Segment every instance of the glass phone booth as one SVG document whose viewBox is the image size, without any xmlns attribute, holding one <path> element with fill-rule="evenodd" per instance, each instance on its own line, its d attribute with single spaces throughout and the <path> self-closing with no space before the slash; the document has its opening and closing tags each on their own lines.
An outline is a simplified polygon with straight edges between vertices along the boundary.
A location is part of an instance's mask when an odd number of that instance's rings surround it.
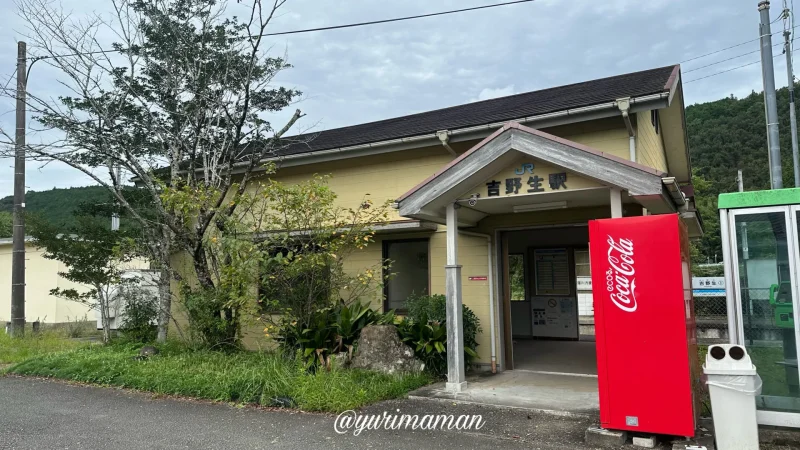
<svg viewBox="0 0 800 450">
<path fill-rule="evenodd" d="M 759 424 L 778 426 L 800 427 L 800 380 L 798 368 L 798 343 L 800 339 L 800 325 L 795 319 L 795 308 L 799 301 L 800 237 L 798 226 L 800 219 L 800 188 L 723 194 L 719 196 L 720 227 L 725 271 L 728 323 L 730 341 L 745 346 L 763 381 L 762 394 L 756 398 Z"/>
</svg>

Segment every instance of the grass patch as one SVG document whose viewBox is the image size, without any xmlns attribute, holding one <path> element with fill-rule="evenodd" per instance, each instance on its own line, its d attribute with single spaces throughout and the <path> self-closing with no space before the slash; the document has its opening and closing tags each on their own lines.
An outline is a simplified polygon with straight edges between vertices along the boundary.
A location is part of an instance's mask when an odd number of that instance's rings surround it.
<svg viewBox="0 0 800 450">
<path fill-rule="evenodd" d="M 315 375 L 306 373 L 297 363 L 273 353 L 255 352 L 224 353 L 206 350 L 191 350 L 177 344 L 161 346 L 161 353 L 144 361 L 133 360 L 140 347 L 132 344 L 84 347 L 64 352 L 40 355 L 11 367 L 9 373 L 47 377 L 135 389 L 161 394 L 193 397 L 219 401 L 272 406 L 275 398 L 290 397 L 301 410 L 331 412 L 336 413 L 375 402 L 399 397 L 432 381 L 428 375 L 387 375 L 365 371 L 337 369 Z"/>
<path fill-rule="evenodd" d="M 73 341 L 66 338 L 63 332 L 59 330 L 46 330 L 37 335 L 33 335 L 31 331 L 27 330 L 24 337 L 15 339 L 4 333 L 0 332 L 0 364 L 6 364 L 17 363 L 40 355 L 73 349 L 87 345 L 83 342 Z"/>
<path fill-rule="evenodd" d="M 763 383 L 762 390 L 762 395 L 781 396 L 791 396 L 786 376 L 786 366 L 777 363 L 785 361 L 782 347 L 747 347 L 747 351 L 761 378 Z"/>
</svg>

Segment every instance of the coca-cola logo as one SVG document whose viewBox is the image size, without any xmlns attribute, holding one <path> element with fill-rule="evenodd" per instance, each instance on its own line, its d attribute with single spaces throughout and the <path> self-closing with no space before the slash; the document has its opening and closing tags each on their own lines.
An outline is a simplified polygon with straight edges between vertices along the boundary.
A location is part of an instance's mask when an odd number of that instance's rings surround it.
<svg viewBox="0 0 800 450">
<path fill-rule="evenodd" d="M 617 241 L 609 235 L 607 240 L 608 246 L 607 259 L 608 257 L 609 268 L 606 272 L 606 286 L 612 301 L 617 307 L 626 312 L 633 312 L 637 309 L 635 272 L 634 249 L 633 241 L 627 239 L 621 238 Z"/>
</svg>

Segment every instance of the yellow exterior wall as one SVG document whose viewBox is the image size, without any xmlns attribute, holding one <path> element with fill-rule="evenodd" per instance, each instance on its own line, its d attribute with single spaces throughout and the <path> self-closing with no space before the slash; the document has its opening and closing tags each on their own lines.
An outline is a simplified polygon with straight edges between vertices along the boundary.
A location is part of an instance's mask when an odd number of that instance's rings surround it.
<svg viewBox="0 0 800 450">
<path fill-rule="evenodd" d="M 376 276 L 381 277 L 382 243 L 382 238 L 376 238 L 375 242 L 371 243 L 364 249 L 353 253 L 345 258 L 343 262 L 343 268 L 346 273 L 354 276 L 369 269 L 376 271 Z M 379 310 L 383 310 L 383 303 L 382 284 L 370 293 L 365 293 L 358 299 L 365 303 L 369 303 L 372 308 Z M 354 295 L 350 292 L 344 290 L 341 294 L 341 298 L 348 299 Z"/>
<path fill-rule="evenodd" d="M 51 289 L 58 287 L 59 282 L 58 278 L 59 262 L 45 259 L 42 255 L 42 251 L 30 245 L 26 245 L 26 299 L 25 310 L 26 320 L 30 322 L 38 320 L 49 322 L 64 322 L 77 319 L 82 320 L 85 315 L 89 320 L 94 318 L 93 313 L 86 307 L 76 302 L 71 302 L 48 295 Z M 0 321 L 5 322 L 10 320 L 11 290 L 12 243 L 5 243 L 0 246 Z M 57 315 L 57 303 L 62 303 L 61 316 Z"/>
<path fill-rule="evenodd" d="M 645 111 L 636 114 L 636 127 L 637 131 L 636 140 L 636 144 L 637 162 L 654 168 L 664 172 L 668 171 L 664 146 L 661 134 L 656 132 L 654 125 L 652 124 L 650 111 Z"/>
<path fill-rule="evenodd" d="M 288 184 L 305 181 L 314 174 L 331 175 L 329 186 L 338 196 L 338 205 L 346 207 L 356 207 L 367 197 L 377 204 L 397 198 L 435 173 L 454 158 L 441 145 L 304 166 L 280 168 L 272 178 Z M 488 276 L 489 269 L 486 238 L 463 235 L 459 237 L 459 262 L 462 266 L 463 302 L 479 316 L 483 332 L 478 337 L 478 362 L 486 364 L 490 363 L 489 281 L 470 281 L 469 276 Z M 419 232 L 376 236 L 376 241 L 363 250 L 350 255 L 345 261 L 345 270 L 353 273 L 380 266 L 382 257 L 382 241 L 387 240 L 430 237 L 430 293 L 445 294 L 445 226 L 439 226 L 436 232 Z M 594 121 L 549 128 L 541 130 L 624 159 L 629 159 L 629 139 L 621 116 Z M 473 231 L 492 235 L 494 249 L 494 232 L 498 228 L 580 223 L 593 219 L 610 216 L 609 207 L 604 206 L 595 208 L 568 209 L 529 213 L 491 216 L 481 221 Z M 245 329 L 245 346 L 255 349 L 269 346 L 269 341 L 263 337 L 262 325 L 255 325 Z M 366 299 L 377 309 L 383 309 L 383 295 L 381 291 Z M 495 311 L 497 355 L 503 351 L 499 346 L 501 335 L 499 311 Z M 458 153 L 466 151 L 479 141 L 452 143 Z M 626 215 L 642 214 L 639 205 L 625 204 Z M 185 325 L 185 319 L 180 312 L 179 302 L 173 302 L 180 324 Z M 390 220 L 405 220 L 395 211 L 391 211 Z M 172 287 L 177 294 L 177 283 Z M 638 162 L 650 165 L 646 160 Z M 649 124 L 649 111 L 646 117 Z"/>
<path fill-rule="evenodd" d="M 308 180 L 313 174 L 330 175 L 329 186 L 338 195 L 338 204 L 345 207 L 356 207 L 367 197 L 377 204 L 389 200 L 394 200 L 432 175 L 455 158 L 442 147 L 438 145 L 416 149 L 335 161 L 306 166 L 297 166 L 279 169 L 272 178 L 279 181 L 290 184 Z M 629 159 L 629 142 L 622 118 L 612 118 L 543 129 L 543 131 L 625 159 Z M 475 140 L 450 144 L 457 152 L 462 153 L 479 142 Z M 403 220 L 396 211 L 392 211 L 390 220 Z"/>
<path fill-rule="evenodd" d="M 60 323 L 72 321 L 96 320 L 94 310 L 81 303 L 67 300 L 50 295 L 50 290 L 58 287 L 64 289 L 74 288 L 80 292 L 88 290 L 86 286 L 77 284 L 59 276 L 58 273 L 66 271 L 65 267 L 61 262 L 44 258 L 43 250 L 27 243 L 25 258 L 26 282 L 25 292 L 26 296 L 25 311 L 26 321 L 32 322 L 37 320 L 48 323 Z M 4 242 L 0 244 L 0 322 L 10 321 L 11 288 L 12 244 Z M 127 265 L 131 269 L 147 267 L 147 263 L 143 261 L 135 261 Z"/>
<path fill-rule="evenodd" d="M 629 137 L 621 116 L 603 119 L 542 129 L 542 131 L 585 145 L 597 150 L 625 159 L 629 159 Z"/>
<path fill-rule="evenodd" d="M 176 335 L 175 330 L 176 325 L 181 329 L 178 334 L 184 333 L 188 332 L 188 320 L 184 310 L 182 308 L 180 301 L 177 300 L 181 298 L 181 283 L 186 283 L 189 286 L 196 286 L 197 282 L 193 269 L 190 264 L 191 259 L 185 252 L 181 251 L 173 254 L 170 259 L 171 268 L 181 275 L 182 279 L 180 282 L 172 278 L 170 281 L 171 290 L 172 294 L 171 311 L 173 318 L 169 326 L 169 332 L 172 336 Z"/>
<path fill-rule="evenodd" d="M 444 147 L 439 145 L 410 150 L 329 162 L 315 165 L 290 167 L 278 170 L 272 178 L 287 184 L 297 183 L 308 180 L 311 175 L 331 175 L 329 186 L 338 196 L 338 205 L 345 207 L 356 207 L 368 198 L 376 204 L 394 200 L 440 169 L 454 158 Z M 459 142 L 451 146 L 459 152 L 464 152 L 479 141 Z M 396 211 L 392 210 L 390 220 L 402 220 Z"/>
<path fill-rule="evenodd" d="M 478 362 L 490 363 L 490 339 L 489 286 L 488 281 L 469 281 L 470 276 L 489 276 L 487 240 L 485 238 L 460 234 L 458 240 L 458 264 L 462 266 L 462 299 L 463 305 L 469 307 L 479 318 L 483 332 L 477 336 L 478 346 Z M 439 231 L 432 236 L 430 242 L 430 255 L 431 267 L 430 272 L 431 294 L 445 294 L 446 234 L 446 227 L 440 227 Z"/>
</svg>

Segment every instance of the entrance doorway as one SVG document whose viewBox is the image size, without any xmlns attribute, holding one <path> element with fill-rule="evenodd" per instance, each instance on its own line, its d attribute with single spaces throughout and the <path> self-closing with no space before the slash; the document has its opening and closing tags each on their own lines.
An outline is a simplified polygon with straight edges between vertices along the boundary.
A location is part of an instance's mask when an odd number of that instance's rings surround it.
<svg viewBox="0 0 800 450">
<path fill-rule="evenodd" d="M 549 374 L 564 374 L 593 377 L 597 374 L 594 334 L 594 321 L 588 248 L 588 225 L 507 231 L 502 234 L 504 269 L 504 310 L 507 315 L 504 325 L 506 329 L 506 352 L 507 368 Z"/>
</svg>

